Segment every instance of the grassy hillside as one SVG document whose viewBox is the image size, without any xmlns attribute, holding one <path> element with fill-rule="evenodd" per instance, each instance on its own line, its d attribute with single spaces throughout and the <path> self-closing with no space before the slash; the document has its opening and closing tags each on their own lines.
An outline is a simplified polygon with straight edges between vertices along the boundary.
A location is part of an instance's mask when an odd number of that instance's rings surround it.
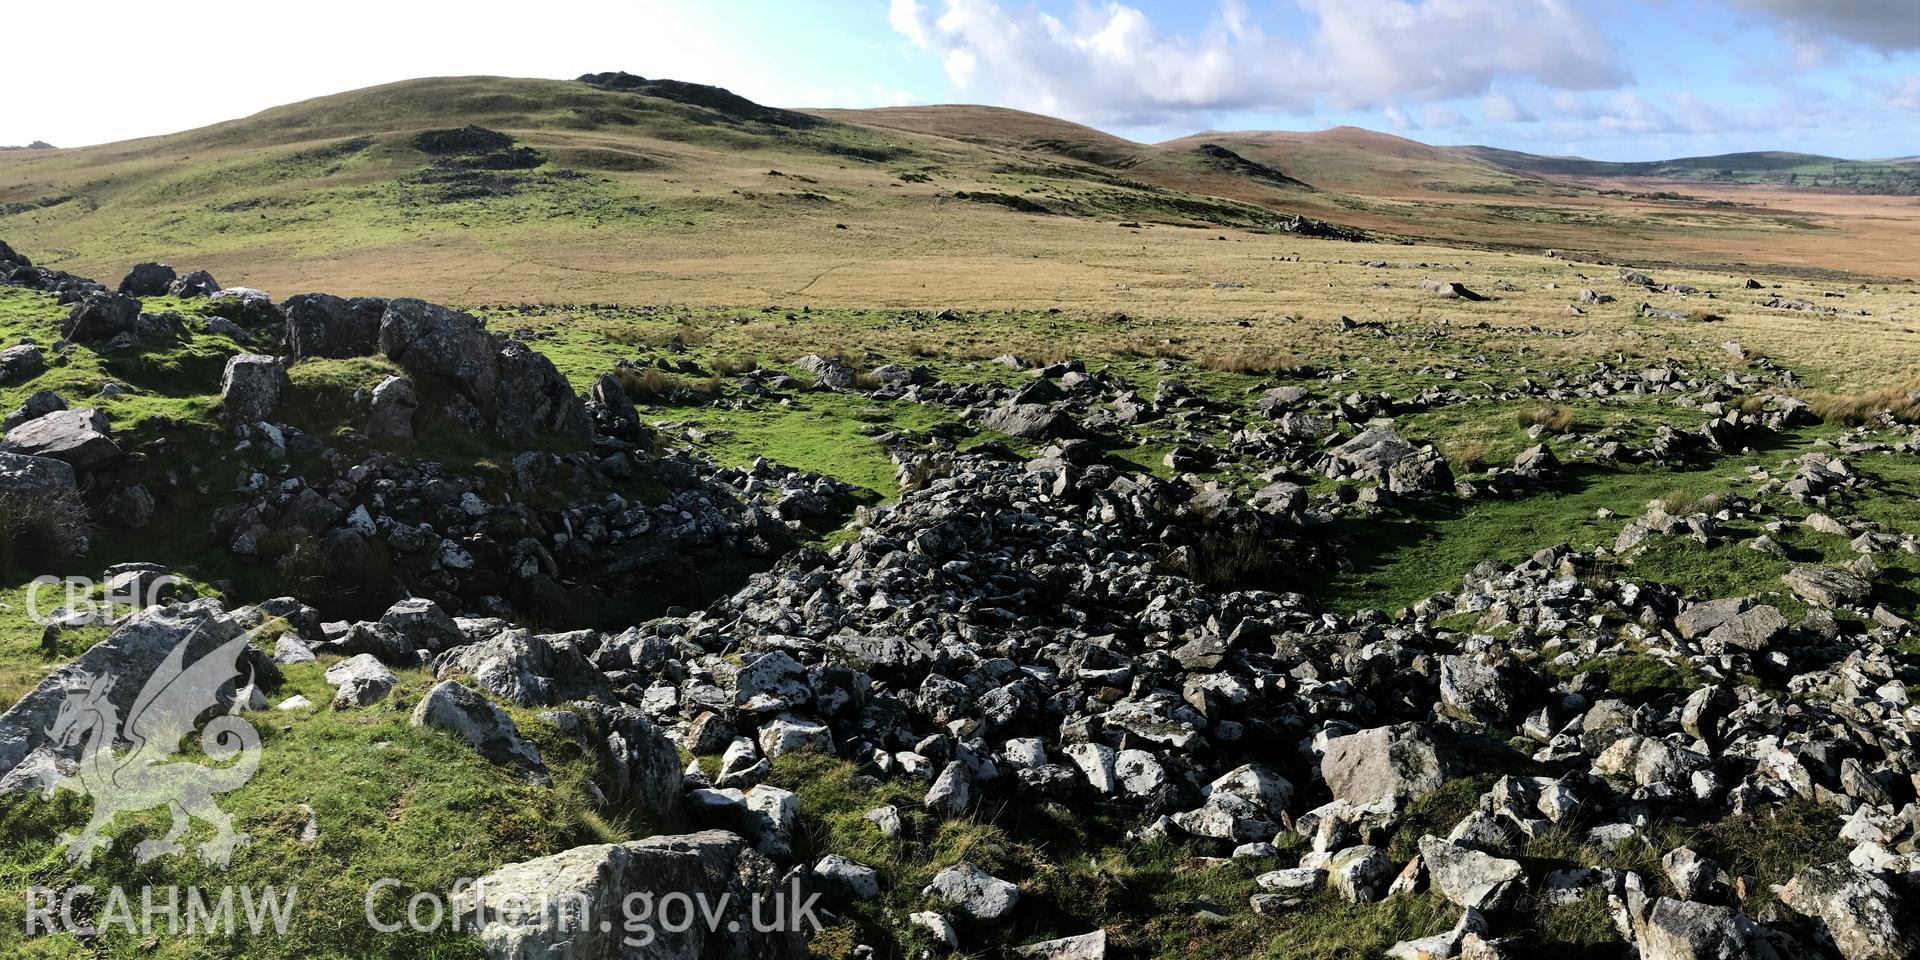
<svg viewBox="0 0 1920 960">
<path fill-rule="evenodd" d="M 1317 187 L 1354 194 L 1394 196 L 1423 193 L 1501 193 L 1521 195 L 1548 195 L 1562 188 L 1513 174 L 1475 159 L 1400 137 L 1352 127 L 1340 127 L 1318 132 L 1263 131 L 1208 132 L 1159 144 L 1162 149 L 1186 149 L 1208 142 L 1223 144 L 1248 157 L 1279 168 Z"/>
<path fill-rule="evenodd" d="M 1005 108 L 973 105 L 930 105 L 852 110 L 818 110 L 810 112 L 839 121 L 930 135 L 1006 149 L 1057 155 L 1108 167 L 1127 167 L 1151 148 L 1086 126 L 1039 114 Z"/>
<path fill-rule="evenodd" d="M 195 131 L 90 148 L 0 152 L 0 235 L 47 265 L 114 280 L 136 261 L 157 259 L 209 268 L 224 282 L 290 292 L 408 293 L 450 301 L 776 302 L 932 308 L 1041 302 L 1097 309 L 1215 310 L 1190 281 L 1232 273 L 1241 253 L 1218 243 L 1225 236 L 1271 258 L 1298 254 L 1298 240 L 1269 232 L 1284 214 L 1299 214 L 1397 237 L 1526 252 L 1551 247 L 1638 260 L 1849 270 L 1870 262 L 1883 272 L 1920 273 L 1910 209 L 1818 211 L 1736 204 L 1671 209 L 1527 177 L 1413 141 L 1346 128 L 1317 134 L 1210 134 L 1147 146 L 1039 115 L 972 106 L 818 112 L 819 124 L 711 89 L 656 80 L 627 84 L 459 76 L 402 82 L 297 103 Z M 472 125 L 506 135 L 502 147 L 477 153 L 423 149 L 421 135 Z"/>
</svg>

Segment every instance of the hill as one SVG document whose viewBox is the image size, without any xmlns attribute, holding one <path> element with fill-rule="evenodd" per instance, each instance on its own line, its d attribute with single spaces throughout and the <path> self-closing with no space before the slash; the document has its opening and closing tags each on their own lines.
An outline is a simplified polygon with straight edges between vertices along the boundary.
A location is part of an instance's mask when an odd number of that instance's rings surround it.
<svg viewBox="0 0 1920 960">
<path fill-rule="evenodd" d="M 1340 127 L 1318 132 L 1263 131 L 1209 132 L 1161 143 L 1161 149 L 1183 150 L 1208 142 L 1222 144 L 1248 157 L 1288 171 L 1292 175 L 1320 188 L 1364 195 L 1392 195 L 1446 193 L 1503 193 L 1533 196 L 1549 192 L 1551 185 L 1513 174 L 1494 165 L 1441 148 L 1397 136 L 1351 127 Z"/>
<path fill-rule="evenodd" d="M 1108 167 L 1125 168 L 1150 149 L 1146 146 L 1079 124 L 1029 112 L 1005 108 L 974 105 L 929 105 L 864 109 L 824 109 L 809 112 L 840 121 L 942 137 L 965 142 L 1024 152 L 1057 155 Z"/>
<path fill-rule="evenodd" d="M 1647 162 L 1605 162 L 1573 157 L 1546 157 L 1482 146 L 1457 148 L 1459 154 L 1511 170 L 1547 177 L 1609 178 L 1616 177 L 1726 184 L 1751 184 L 1869 194 L 1909 195 L 1920 194 L 1920 172 L 1911 161 L 1856 161 L 1824 156 L 1780 151 L 1748 152 Z"/>
<path fill-rule="evenodd" d="M 0 234 L 58 269 L 109 276 L 152 256 L 204 265 L 237 282 L 273 289 L 404 290 L 432 297 L 755 303 L 802 297 L 852 305 L 886 302 L 939 308 L 964 295 L 1107 304 L 1192 249 L 1191 271 L 1223 273 L 1206 241 L 1269 237 L 1296 215 L 1386 237 L 1515 250 L 1586 250 L 1621 257 L 1827 270 L 1913 262 L 1912 210 L 1804 209 L 1739 200 L 1645 201 L 1508 169 L 1490 160 L 1369 131 L 1211 133 L 1146 145 L 1036 114 L 970 105 L 803 112 L 759 105 L 719 88 L 610 72 L 573 81 L 484 77 L 429 78 L 349 91 L 178 134 L 84 148 L 0 152 Z M 447 132 L 478 128 L 470 144 Z"/>
</svg>

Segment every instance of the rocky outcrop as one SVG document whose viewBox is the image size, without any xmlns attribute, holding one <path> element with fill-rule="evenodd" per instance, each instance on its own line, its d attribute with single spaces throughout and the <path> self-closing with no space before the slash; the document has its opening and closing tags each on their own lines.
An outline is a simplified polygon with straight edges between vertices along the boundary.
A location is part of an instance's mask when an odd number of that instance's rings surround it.
<svg viewBox="0 0 1920 960">
<path fill-rule="evenodd" d="M 503 341 L 486 331 L 483 321 L 470 315 L 418 300 L 391 300 L 380 322 L 378 350 L 416 377 L 432 377 L 443 383 L 498 436 L 511 442 L 526 442 L 543 433 L 585 436 L 589 429 L 585 408 L 569 384 L 546 357 L 514 341 Z M 457 411 L 450 414 L 455 420 L 462 419 Z"/>
<path fill-rule="evenodd" d="M 283 303 L 280 308 L 286 319 L 285 334 L 287 353 L 290 358 L 342 358 L 371 355 L 378 349 L 380 325 L 387 308 L 387 301 L 375 298 L 343 298 L 321 293 L 295 295 Z"/>
</svg>

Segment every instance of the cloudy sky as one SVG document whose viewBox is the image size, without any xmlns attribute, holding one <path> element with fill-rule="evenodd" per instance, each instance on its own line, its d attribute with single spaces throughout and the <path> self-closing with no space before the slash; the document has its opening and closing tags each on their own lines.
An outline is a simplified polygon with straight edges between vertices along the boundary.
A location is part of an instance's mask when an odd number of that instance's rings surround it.
<svg viewBox="0 0 1920 960">
<path fill-rule="evenodd" d="M 478 73 L 555 77 L 612 69 L 719 84 L 761 101 L 784 106 L 858 106 L 950 102 L 987 103 L 1041 111 L 1149 142 L 1208 129 L 1316 129 L 1350 123 L 1438 143 L 1475 143 L 1607 159 L 1648 159 L 1756 149 L 1788 149 L 1860 158 L 1920 155 L 1920 0 L 918 0 L 542 0 L 336 0 L 321 7 L 242 0 L 175 0 L 161 17 L 134 0 L 71 0 L 8 10 L 9 55 L 0 61 L 0 145 L 42 139 L 61 145 L 94 143 L 190 128 L 307 97 L 417 76 Z"/>
</svg>

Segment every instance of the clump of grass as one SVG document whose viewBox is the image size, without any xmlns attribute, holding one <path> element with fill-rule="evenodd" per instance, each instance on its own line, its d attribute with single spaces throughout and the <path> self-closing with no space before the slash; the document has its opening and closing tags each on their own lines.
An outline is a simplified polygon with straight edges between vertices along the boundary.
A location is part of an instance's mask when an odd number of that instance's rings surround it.
<svg viewBox="0 0 1920 960">
<path fill-rule="evenodd" d="M 703 380 L 691 379 L 650 367 L 622 367 L 615 370 L 614 375 L 630 398 L 638 402 L 663 403 L 681 402 L 696 397 L 711 398 L 719 392 L 721 385 L 717 376 Z"/>
<path fill-rule="evenodd" d="M 1685 694 L 1705 685 L 1705 678 L 1692 663 L 1684 661 L 1677 664 L 1650 654 L 1635 653 L 1616 656 L 1590 659 L 1580 664 L 1580 670 L 1604 674 L 1607 679 L 1606 690 L 1629 700 L 1644 701 L 1670 694 Z"/>
<path fill-rule="evenodd" d="M 1539 426 L 1556 433 L 1566 432 L 1573 424 L 1575 419 L 1575 411 L 1570 407 L 1562 405 L 1544 405 L 1520 410 L 1516 415 L 1520 426 L 1525 427 Z"/>
<path fill-rule="evenodd" d="M 1886 414 L 1901 422 L 1913 423 L 1920 422 L 1920 378 L 1909 378 L 1893 385 L 1860 392 L 1815 394 L 1805 397 L 1813 413 L 1828 423 L 1858 425 Z"/>
<path fill-rule="evenodd" d="M 1661 497 L 1658 502 L 1663 510 L 1670 514 L 1683 517 L 1698 514 L 1711 514 L 1719 510 L 1724 497 L 1720 492 L 1703 493 L 1682 488 L 1676 488 Z"/>
<path fill-rule="evenodd" d="M 1272 571 L 1274 560 L 1265 538 L 1258 529 L 1250 526 L 1236 525 L 1231 527 L 1211 529 L 1197 541 L 1168 557 L 1169 566 L 1197 581 L 1221 588 L 1249 586 L 1260 583 Z"/>
<path fill-rule="evenodd" d="M 752 356 L 724 356 L 715 358 L 710 365 L 715 376 L 722 377 L 733 377 L 748 373 L 759 368 L 758 359 Z"/>
<path fill-rule="evenodd" d="M 656 326 L 622 326 L 603 329 L 600 334 L 609 342 L 634 347 L 642 347 L 655 349 L 684 348 L 690 349 L 705 346 L 712 341 L 713 330 L 684 320 L 670 327 Z"/>
<path fill-rule="evenodd" d="M 1485 468 L 1490 451 L 1490 445 L 1484 440 L 1469 440 L 1445 445 L 1443 451 L 1446 460 L 1456 474 L 1479 472 Z"/>
<path fill-rule="evenodd" d="M 1305 359 L 1295 353 L 1252 349 L 1243 349 L 1229 352 L 1203 355 L 1199 362 L 1205 367 L 1216 372 L 1263 376 L 1290 373 L 1301 370 L 1307 366 Z"/>
</svg>

